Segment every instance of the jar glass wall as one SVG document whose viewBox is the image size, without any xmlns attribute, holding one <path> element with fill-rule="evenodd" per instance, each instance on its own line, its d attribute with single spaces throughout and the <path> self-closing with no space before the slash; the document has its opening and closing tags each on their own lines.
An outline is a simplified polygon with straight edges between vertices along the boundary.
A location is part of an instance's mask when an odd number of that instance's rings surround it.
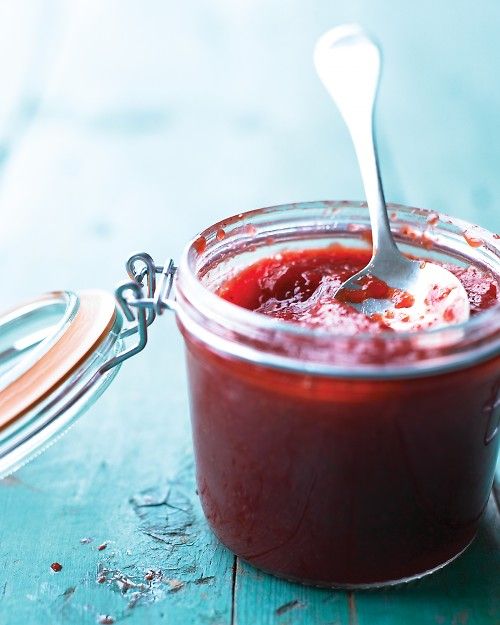
<svg viewBox="0 0 500 625">
<path fill-rule="evenodd" d="M 351 247 L 368 246 L 369 217 L 363 204 L 346 202 L 317 202 L 262 209 L 241 215 L 212 226 L 188 246 L 179 267 L 177 282 L 177 318 L 186 342 L 193 430 L 199 491 L 207 519 L 222 542 L 247 561 L 279 576 L 319 585 L 353 587 L 393 583 L 420 576 L 441 566 L 459 554 L 473 539 L 490 492 L 498 449 L 497 423 L 500 410 L 500 310 L 498 306 L 476 316 L 464 325 L 417 333 L 344 336 L 287 323 L 234 306 L 216 295 L 217 287 L 243 267 L 285 249 L 319 248 L 338 243 Z M 474 227 L 475 248 L 467 242 L 470 224 L 410 208 L 391 206 L 392 226 L 401 249 L 416 256 L 482 268 L 500 276 L 500 252 L 495 235 Z"/>
</svg>

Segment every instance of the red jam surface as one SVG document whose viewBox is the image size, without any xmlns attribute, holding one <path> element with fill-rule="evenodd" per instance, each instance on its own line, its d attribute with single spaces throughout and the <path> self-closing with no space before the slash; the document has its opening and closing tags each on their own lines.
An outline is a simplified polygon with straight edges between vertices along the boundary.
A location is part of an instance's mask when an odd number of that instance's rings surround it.
<svg viewBox="0 0 500 625">
<path fill-rule="evenodd" d="M 312 327 L 321 327 L 337 333 L 377 332 L 389 330 L 381 317 L 369 318 L 348 305 L 371 298 L 392 300 L 396 309 L 410 308 L 414 302 L 412 295 L 399 289 L 392 288 L 383 281 L 371 276 L 362 279 L 360 289 L 345 290 L 341 302 L 334 298 L 334 294 L 341 284 L 366 266 L 372 254 L 366 250 L 358 250 L 335 246 L 330 248 L 285 252 L 273 257 L 264 259 L 246 268 L 222 285 L 218 292 L 221 297 L 233 303 L 253 311 Z M 498 283 L 494 277 L 473 267 L 464 268 L 447 264 L 446 268 L 453 272 L 463 284 L 469 297 L 472 315 L 497 304 L 498 299 Z M 437 289 L 428 296 L 437 301 L 445 295 Z"/>
<path fill-rule="evenodd" d="M 215 352 L 181 326 L 186 342 L 198 486 L 204 511 L 215 533 L 233 551 L 256 566 L 283 577 L 321 585 L 364 585 L 404 579 L 427 572 L 453 558 L 472 541 L 491 489 L 500 437 L 492 435 L 500 407 L 500 361 L 498 357 L 455 371 L 405 378 L 342 378 L 275 369 Z M 320 327 L 341 333 L 378 332 L 385 330 L 380 321 L 367 318 L 331 296 L 340 283 L 365 265 L 370 253 L 336 248 L 289 252 L 254 263 L 222 286 L 219 294 L 227 300 L 257 312 L 310 327 Z M 497 302 L 497 281 L 474 268 L 453 268 L 468 292 L 473 314 L 480 313 Z"/>
</svg>

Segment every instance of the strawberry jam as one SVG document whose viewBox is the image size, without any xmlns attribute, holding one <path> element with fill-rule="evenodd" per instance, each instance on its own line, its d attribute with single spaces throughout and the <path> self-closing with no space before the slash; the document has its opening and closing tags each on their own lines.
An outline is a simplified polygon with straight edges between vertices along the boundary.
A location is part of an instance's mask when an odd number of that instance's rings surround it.
<svg viewBox="0 0 500 625">
<path fill-rule="evenodd" d="M 275 319 L 280 328 L 266 330 L 268 339 L 224 333 L 225 341 L 244 341 L 251 353 L 258 351 L 262 358 L 232 355 L 218 344 L 209 345 L 178 318 L 186 341 L 199 494 L 207 519 L 220 540 L 238 555 L 258 567 L 288 579 L 327 586 L 369 586 L 417 577 L 450 561 L 472 541 L 490 493 L 498 447 L 495 425 L 500 413 L 500 361 L 496 355 L 464 365 L 422 373 L 417 366 L 422 358 L 440 358 L 450 346 L 434 342 L 391 344 L 401 335 L 388 329 L 380 319 L 369 318 L 333 297 L 338 286 L 368 263 L 370 251 L 334 247 L 283 252 L 250 264 L 218 286 L 218 296 L 256 315 Z M 451 267 L 468 292 L 473 317 L 498 304 L 498 279 L 484 270 L 472 267 Z M 311 330 L 327 331 L 325 362 L 344 362 L 336 374 L 326 374 L 309 364 L 309 352 L 302 347 Z M 395 299 L 402 309 L 412 303 L 404 293 L 389 292 L 386 284 L 367 283 L 367 292 Z M 266 354 L 270 351 L 305 361 L 303 368 L 269 365 Z M 403 376 L 385 373 L 386 360 L 398 366 L 417 365 Z M 364 375 L 362 365 L 374 362 L 375 372 Z M 283 334 L 282 326 L 293 327 L 302 332 Z M 455 331 L 450 340 L 462 344 Z"/>
<path fill-rule="evenodd" d="M 369 318 L 350 307 L 349 303 L 360 303 L 369 298 L 392 300 L 396 309 L 410 308 L 415 300 L 410 293 L 391 287 L 383 281 L 373 276 L 365 276 L 360 281 L 361 289 L 343 290 L 340 302 L 333 296 L 340 285 L 367 265 L 372 255 L 368 250 L 355 250 L 335 245 L 329 248 L 286 252 L 271 258 L 264 259 L 248 267 L 223 284 L 218 295 L 229 301 L 250 310 L 311 327 L 321 327 L 335 333 L 364 332 L 377 332 L 390 330 L 380 318 Z M 447 264 L 446 268 L 453 272 L 463 284 L 469 297 L 472 316 L 496 304 L 498 300 L 498 284 L 494 276 L 471 267 L 464 268 Z M 429 294 L 437 300 L 446 294 L 437 292 Z"/>
</svg>

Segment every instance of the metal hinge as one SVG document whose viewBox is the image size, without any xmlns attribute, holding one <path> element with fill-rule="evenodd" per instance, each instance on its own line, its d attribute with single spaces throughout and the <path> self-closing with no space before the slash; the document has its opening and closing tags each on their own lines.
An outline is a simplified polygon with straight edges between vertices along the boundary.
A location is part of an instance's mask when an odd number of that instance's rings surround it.
<svg viewBox="0 0 500 625">
<path fill-rule="evenodd" d="M 119 338 L 124 340 L 136 334 L 138 338 L 134 345 L 125 349 L 101 366 L 100 370 L 102 374 L 143 350 L 147 343 L 148 337 L 148 328 L 157 316 L 162 315 L 166 310 L 175 310 L 175 300 L 171 298 L 175 274 L 177 269 L 172 259 L 167 260 L 163 266 L 156 265 L 152 257 L 146 253 L 136 253 L 127 260 L 126 267 L 130 280 L 120 284 L 115 291 L 115 297 L 128 324 L 122 331 Z"/>
</svg>

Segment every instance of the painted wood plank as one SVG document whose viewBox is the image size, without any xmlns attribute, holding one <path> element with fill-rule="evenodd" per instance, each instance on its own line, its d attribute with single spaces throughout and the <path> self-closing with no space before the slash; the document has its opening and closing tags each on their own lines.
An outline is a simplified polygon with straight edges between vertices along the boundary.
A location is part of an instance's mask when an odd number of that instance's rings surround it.
<svg viewBox="0 0 500 625">
<path fill-rule="evenodd" d="M 261 572 L 249 565 L 238 560 L 236 585 L 235 590 L 235 612 L 234 625 L 253 625 L 257 623 L 264 625 L 340 625 L 349 623 L 349 597 L 348 593 L 324 590 L 287 582 Z"/>
<path fill-rule="evenodd" d="M 0 483 L 0 505 L 3 512 L 0 530 L 0 622 L 4 625 L 27 623 L 70 623 L 93 624 L 108 614 L 115 622 L 231 625 L 233 556 L 218 543 L 206 526 L 195 490 L 181 346 L 172 323 L 166 323 L 150 348 L 158 365 L 154 367 L 145 359 L 132 362 L 115 381 L 114 388 L 53 447 L 15 476 Z M 52 562 L 59 562 L 63 568 L 57 574 L 49 568 Z M 162 395 L 166 378 L 172 383 L 169 394 Z"/>
</svg>

